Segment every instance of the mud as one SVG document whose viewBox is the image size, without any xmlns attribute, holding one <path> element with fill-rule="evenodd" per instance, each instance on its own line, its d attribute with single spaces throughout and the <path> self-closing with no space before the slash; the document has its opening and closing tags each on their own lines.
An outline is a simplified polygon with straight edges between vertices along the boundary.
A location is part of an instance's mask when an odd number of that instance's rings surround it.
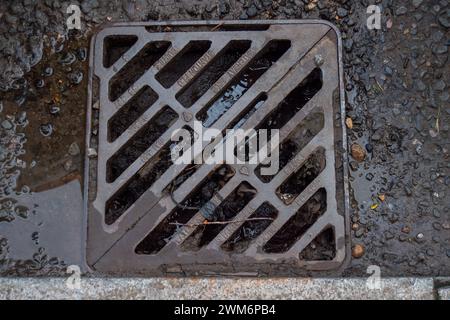
<svg viewBox="0 0 450 320">
<path fill-rule="evenodd" d="M 0 108 L 0 169 L 0 271 L 1 275 L 64 274 L 67 264 L 83 265 L 80 235 L 82 231 L 81 224 L 82 200 L 81 193 L 87 71 L 86 51 L 89 38 L 96 27 L 107 21 L 140 21 L 174 19 L 250 19 L 317 18 L 329 20 L 340 29 L 343 39 L 347 114 L 354 124 L 348 131 L 349 146 L 356 141 L 367 150 L 367 158 L 361 163 L 350 159 L 350 184 L 352 196 L 352 242 L 366 247 L 362 258 L 352 260 L 343 276 L 366 276 L 367 267 L 374 264 L 381 267 L 382 276 L 450 276 L 450 204 L 449 127 L 450 119 L 449 96 L 448 50 L 450 34 L 448 20 L 449 4 L 447 0 L 402 1 L 381 0 L 377 2 L 382 9 L 382 29 L 369 31 L 366 27 L 366 8 L 370 1 L 287 1 L 236 1 L 232 0 L 206 1 L 84 1 L 81 5 L 83 16 L 81 33 L 68 33 L 65 27 L 67 2 L 51 1 L 3 1 L 0 5 Z M 334 254 L 329 238 L 330 230 L 326 230 L 300 254 L 306 259 L 331 258 Z M 202 81 L 177 98 L 187 107 L 191 106 L 211 83 Z M 132 41 L 118 42 L 116 53 L 105 64 L 109 66 Z M 280 160 L 287 162 L 296 143 L 303 143 L 300 138 L 283 147 L 286 151 Z M 58 228 L 66 230 L 64 238 L 54 242 Z M 272 245 L 278 250 L 287 250 L 281 241 Z M 163 170 L 151 167 L 148 171 L 155 175 Z M 119 213 L 126 206 L 126 202 L 119 202 Z M 244 245 L 236 239 L 235 251 Z M 237 239 L 250 239 L 241 232 Z M 111 222 L 117 218 L 117 213 L 111 213 Z M 264 228 L 252 223 L 253 230 Z M 136 196 L 134 191 L 123 198 Z M 114 92 L 122 90 L 117 83 Z M 41 242 L 36 244 L 36 231 Z M 160 80 L 169 86 L 170 80 Z M 222 72 L 212 68 L 211 73 Z"/>
</svg>

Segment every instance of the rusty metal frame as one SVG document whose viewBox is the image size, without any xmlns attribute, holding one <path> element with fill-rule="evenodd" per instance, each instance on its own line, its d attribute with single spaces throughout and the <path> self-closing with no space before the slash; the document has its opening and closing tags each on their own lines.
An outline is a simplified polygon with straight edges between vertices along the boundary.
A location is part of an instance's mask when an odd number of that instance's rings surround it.
<svg viewBox="0 0 450 320">
<path fill-rule="evenodd" d="M 105 27 L 93 37 L 91 44 L 86 151 L 98 144 L 98 159 L 86 157 L 85 184 L 85 206 L 87 225 L 86 259 L 89 266 L 99 272 L 119 274 L 141 274 L 152 275 L 165 274 L 174 267 L 186 274 L 271 274 L 264 266 L 285 265 L 288 271 L 279 268 L 275 275 L 300 274 L 304 271 L 340 270 L 349 260 L 349 207 L 344 97 L 342 72 L 341 41 L 339 31 L 330 23 L 317 20 L 290 20 L 286 21 L 220 21 L 133 23 L 119 23 Z M 254 166 L 231 165 L 237 174 L 209 201 L 217 206 L 243 181 L 249 182 L 259 192 L 233 219 L 242 220 L 248 217 L 267 199 L 279 211 L 277 219 L 241 254 L 230 254 L 222 251 L 219 246 L 227 240 L 240 225 L 236 223 L 228 225 L 205 247 L 195 252 L 185 252 L 179 249 L 180 244 L 193 232 L 194 228 L 186 226 L 156 255 L 139 255 L 134 252 L 136 246 L 176 205 L 171 197 L 162 193 L 165 187 L 184 169 L 185 165 L 172 165 L 112 226 L 104 223 L 105 202 L 170 140 L 171 130 L 192 124 L 195 117 L 183 117 L 182 113 L 187 111 L 194 115 L 220 92 L 259 51 L 271 39 L 288 39 L 292 41 L 292 47 L 214 124 L 215 128 L 224 129 L 262 91 L 269 95 L 264 108 L 259 109 L 244 124 L 243 129 L 253 129 L 293 89 L 317 66 L 316 56 L 322 56 L 323 87 L 280 131 L 280 141 L 284 140 L 308 114 L 314 111 L 322 111 L 325 121 L 323 129 L 281 170 L 270 183 L 263 183 L 253 172 Z M 179 114 L 178 120 L 112 183 L 106 183 L 106 161 L 140 128 L 158 111 L 167 104 Z M 229 40 L 252 40 L 251 48 L 189 109 L 184 108 L 175 98 L 176 93 L 194 78 Z M 286 253 L 264 253 L 261 248 L 283 225 L 320 187 L 327 190 L 327 211 Z M 171 41 L 171 46 L 163 56 L 114 103 L 108 99 L 108 81 L 149 41 Z M 107 142 L 107 120 L 144 85 L 149 85 L 159 96 L 158 101 L 113 142 Z M 312 183 L 288 206 L 275 195 L 275 189 L 300 166 L 317 147 L 324 147 L 326 156 L 326 167 Z M 154 77 L 191 40 L 211 40 L 211 47 L 171 88 L 165 89 Z M 332 261 L 300 261 L 298 255 L 320 232 L 331 226 L 335 233 L 336 255 Z M 139 40 L 110 68 L 104 68 L 102 62 L 103 53 L 102 48 L 103 39 L 110 35 L 137 35 Z M 179 203 L 188 196 L 193 186 L 201 182 L 215 167 L 204 164 L 174 192 L 174 199 Z M 342 147 L 343 185 L 336 186 L 335 155 L 335 141 L 342 138 Z M 214 31 L 216 25 L 244 26 L 267 23 L 268 30 Z M 193 27 L 191 32 L 148 32 L 147 26 Z M 92 135 L 92 106 L 98 99 L 100 106 L 98 138 Z M 335 136 L 335 113 L 340 113 L 339 137 Z M 198 212 L 188 223 L 202 223 L 203 216 Z M 344 199 L 336 199 L 336 188 L 343 188 Z M 100 78 L 98 92 L 93 91 L 94 77 Z M 194 31 L 198 27 L 211 27 L 212 31 Z M 337 201 L 342 201 L 343 212 L 338 212 Z M 339 95 L 338 103 L 334 102 L 333 92 Z"/>
</svg>

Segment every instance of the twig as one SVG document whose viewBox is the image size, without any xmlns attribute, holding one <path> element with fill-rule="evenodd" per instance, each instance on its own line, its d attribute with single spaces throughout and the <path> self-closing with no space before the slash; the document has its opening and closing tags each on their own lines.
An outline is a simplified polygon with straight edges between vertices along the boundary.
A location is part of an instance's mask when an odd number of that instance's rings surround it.
<svg viewBox="0 0 450 320">
<path fill-rule="evenodd" d="M 211 31 L 215 31 L 221 27 L 224 23 L 225 22 L 222 22 L 218 24 L 211 29 Z"/>
<path fill-rule="evenodd" d="M 441 106 L 439 104 L 438 109 L 438 111 L 436 119 L 435 128 L 436 126 L 437 133 L 441 132 L 440 131 L 440 127 L 439 123 L 440 123 L 441 110 Z"/>
<path fill-rule="evenodd" d="M 251 218 L 243 220 L 220 221 L 208 221 L 206 219 L 203 223 L 199 224 L 186 224 L 175 222 L 174 222 L 168 224 L 180 226 L 195 227 L 203 225 L 219 225 L 235 223 L 243 223 L 249 221 L 269 220 L 272 221 L 275 219 L 271 218 L 266 218 L 262 217 L 260 218 Z"/>
</svg>

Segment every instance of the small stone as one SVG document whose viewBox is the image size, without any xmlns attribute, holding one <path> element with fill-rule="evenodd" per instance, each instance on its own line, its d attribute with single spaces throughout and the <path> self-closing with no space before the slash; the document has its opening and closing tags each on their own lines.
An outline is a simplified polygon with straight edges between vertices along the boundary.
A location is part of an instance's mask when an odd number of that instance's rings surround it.
<svg viewBox="0 0 450 320">
<path fill-rule="evenodd" d="M 413 0 L 412 2 L 414 7 L 417 8 L 422 4 L 423 0 Z"/>
<path fill-rule="evenodd" d="M 365 251 L 365 250 L 364 246 L 360 244 L 356 244 L 352 249 L 352 256 L 357 259 L 362 257 L 364 255 Z"/>
<path fill-rule="evenodd" d="M 9 130 L 13 128 L 13 123 L 12 125 L 11 121 L 7 120 L 4 120 L 1 124 L 2 128 L 6 129 L 4 130 Z"/>
<path fill-rule="evenodd" d="M 352 129 L 353 127 L 353 122 L 351 118 L 349 117 L 347 117 L 345 122 L 348 129 Z"/>
<path fill-rule="evenodd" d="M 257 9 L 255 5 L 251 5 L 247 10 L 247 12 L 246 10 L 248 16 L 251 17 L 252 17 L 256 16 L 257 12 Z"/>
<path fill-rule="evenodd" d="M 355 161 L 351 161 L 349 164 L 350 167 L 352 171 L 357 171 L 359 166 L 357 162 Z"/>
<path fill-rule="evenodd" d="M 69 147 L 68 153 L 70 154 L 68 155 L 74 156 L 78 155 L 80 153 L 80 149 L 77 143 L 75 142 L 73 142 Z"/>
<path fill-rule="evenodd" d="M 97 151 L 93 148 L 88 148 L 88 152 L 87 153 L 88 157 L 96 157 L 97 155 Z"/>
<path fill-rule="evenodd" d="M 244 20 L 248 19 L 248 14 L 247 16 L 246 12 L 242 12 L 242 13 L 239 17 L 239 19 Z"/>
<path fill-rule="evenodd" d="M 438 222 L 433 222 L 432 226 L 434 230 L 435 229 L 437 231 L 441 231 L 442 229 L 442 227 L 440 223 Z"/>
<path fill-rule="evenodd" d="M 69 159 L 63 163 L 65 164 L 63 165 L 65 170 L 67 171 L 71 171 L 70 170 L 72 166 L 72 161 L 73 160 Z"/>
<path fill-rule="evenodd" d="M 59 62 L 63 65 L 69 65 L 73 63 L 76 59 L 76 57 L 73 53 L 69 52 L 68 52 L 61 58 Z"/>
<path fill-rule="evenodd" d="M 399 16 L 406 14 L 408 11 L 406 7 L 404 6 L 400 6 L 395 12 L 396 15 Z"/>
<path fill-rule="evenodd" d="M 192 113 L 188 112 L 186 112 L 186 111 L 182 113 L 183 120 L 187 122 L 191 121 L 193 117 Z"/>
<path fill-rule="evenodd" d="M 56 115 L 60 112 L 60 108 L 59 107 L 55 105 L 51 105 L 49 109 L 50 114 L 55 115 Z"/>
<path fill-rule="evenodd" d="M 387 239 L 385 240 L 390 240 L 394 238 L 395 237 L 393 233 L 389 231 L 385 231 L 384 234 L 385 238 Z"/>
<path fill-rule="evenodd" d="M 52 124 L 48 123 L 46 124 L 42 124 L 40 127 L 40 131 L 43 136 L 47 136 L 46 137 L 51 135 L 53 131 L 53 127 Z"/>
<path fill-rule="evenodd" d="M 247 175 L 249 175 L 249 171 L 248 167 L 244 166 L 242 166 L 239 171 L 241 174 L 249 176 Z"/>
<path fill-rule="evenodd" d="M 337 10 L 337 15 L 342 18 L 347 16 L 348 14 L 348 10 L 344 8 L 340 7 Z"/>
<path fill-rule="evenodd" d="M 409 234 L 411 230 L 412 229 L 408 226 L 404 226 L 401 231 L 404 233 Z"/>
<path fill-rule="evenodd" d="M 76 52 L 77 58 L 81 61 L 85 61 L 87 57 L 87 49 L 85 48 L 79 48 Z"/>
<path fill-rule="evenodd" d="M 433 45 L 431 48 L 433 53 L 438 54 L 446 54 L 448 52 L 448 48 L 447 45 Z"/>
<path fill-rule="evenodd" d="M 420 80 L 417 80 L 415 84 L 416 88 L 418 91 L 422 91 L 426 90 L 426 86 L 424 82 L 419 79 Z"/>
<path fill-rule="evenodd" d="M 434 208 L 432 212 L 434 217 L 436 218 L 440 218 L 441 216 L 440 212 L 438 211 L 440 210 L 435 209 Z"/>
<path fill-rule="evenodd" d="M 68 78 L 71 83 L 75 85 L 80 84 L 83 79 L 83 73 L 80 71 L 76 71 L 68 74 Z"/>
<path fill-rule="evenodd" d="M 315 54 L 314 60 L 317 67 L 320 67 L 322 64 L 323 66 L 324 60 L 323 58 L 322 55 L 318 54 L 316 56 Z"/>
<path fill-rule="evenodd" d="M 364 228 L 359 228 L 359 229 L 355 231 L 355 237 L 360 238 L 364 235 L 365 231 Z"/>
<path fill-rule="evenodd" d="M 43 76 L 48 77 L 54 74 L 52 73 L 54 72 L 52 67 L 49 66 L 45 68 L 42 74 Z"/>
<path fill-rule="evenodd" d="M 450 9 L 448 9 L 443 11 L 439 14 L 438 19 L 439 23 L 443 26 L 447 28 L 450 28 Z"/>
<path fill-rule="evenodd" d="M 365 150 L 359 145 L 360 144 L 355 143 L 351 145 L 351 154 L 354 159 L 359 162 L 365 161 L 364 160 L 366 156 Z"/>
<path fill-rule="evenodd" d="M 42 79 L 37 79 L 35 82 L 36 89 L 37 88 L 43 88 L 45 85 L 45 81 Z"/>
</svg>

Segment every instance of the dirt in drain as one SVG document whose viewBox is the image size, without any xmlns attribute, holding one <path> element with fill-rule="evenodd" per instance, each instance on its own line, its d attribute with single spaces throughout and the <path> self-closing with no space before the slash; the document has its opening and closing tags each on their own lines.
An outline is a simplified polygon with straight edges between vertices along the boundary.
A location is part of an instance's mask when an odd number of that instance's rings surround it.
<svg viewBox="0 0 450 320">
<path fill-rule="evenodd" d="M 307 75 L 303 81 L 283 99 L 283 100 L 271 113 L 264 121 L 257 126 L 257 129 L 280 129 L 300 110 L 313 98 L 322 87 L 323 83 L 321 69 L 316 68 Z"/>
<path fill-rule="evenodd" d="M 279 253 L 288 251 L 301 237 L 325 212 L 327 207 L 326 197 L 326 193 L 325 189 L 321 188 L 293 215 L 263 247 L 263 251 L 267 253 Z"/>
<path fill-rule="evenodd" d="M 190 84 L 183 88 L 176 96 L 176 98 L 184 107 L 189 108 L 209 89 L 250 47 L 252 41 L 244 40 L 233 40 L 228 43 L 223 50 L 216 55 L 212 61 L 208 64 L 200 75 Z"/>
<path fill-rule="evenodd" d="M 150 42 L 137 54 L 122 68 L 111 78 L 110 83 L 109 98 L 112 102 L 116 100 L 127 90 L 160 58 L 167 50 L 170 46 L 170 42 L 166 41 L 158 41 L 156 42 Z M 108 52 L 104 53 L 108 55 Z"/>
<path fill-rule="evenodd" d="M 335 237 L 333 229 L 330 227 L 321 232 L 299 255 L 299 259 L 309 261 L 317 260 L 328 261 L 334 259 L 336 252 Z"/>
<path fill-rule="evenodd" d="M 164 107 L 157 114 L 133 136 L 127 141 L 125 145 L 110 158 L 107 162 L 107 181 L 112 182 L 116 180 L 133 162 L 141 156 L 143 152 L 149 148 L 178 118 L 178 114 L 169 107 Z"/>
<path fill-rule="evenodd" d="M 199 210 L 205 203 L 211 199 L 215 192 L 219 191 L 234 175 L 233 169 L 227 165 L 223 165 L 208 175 L 186 199 L 179 204 L 175 210 L 168 214 L 166 218 L 161 222 L 139 243 L 135 250 L 136 254 L 154 254 L 160 251 L 173 237 L 182 226 L 181 225 L 186 224 Z M 166 192 L 172 192 L 187 179 L 186 177 L 191 176 L 195 170 L 195 166 L 188 166 L 172 183 L 171 185 L 166 188 Z"/>
<path fill-rule="evenodd" d="M 311 155 L 308 158 L 294 174 L 293 174 L 277 188 L 276 193 L 279 198 L 286 204 L 292 203 L 296 197 L 304 191 L 317 177 L 324 169 L 326 165 L 325 154 L 325 150 L 322 148 L 320 148 Z"/>
<path fill-rule="evenodd" d="M 237 253 L 241 253 L 245 251 L 249 246 L 252 240 L 256 239 L 272 222 L 277 216 L 278 212 L 269 202 L 265 202 L 251 215 L 249 217 L 247 221 L 236 231 L 233 234 L 227 241 L 222 244 L 221 248 L 226 251 Z M 268 219 L 254 220 L 250 220 L 256 218 L 266 218 Z"/>
<path fill-rule="evenodd" d="M 144 86 L 143 88 L 117 111 L 111 118 L 108 122 L 108 140 L 111 142 L 115 140 L 131 125 L 148 109 L 157 101 L 158 95 L 148 86 Z"/>
<path fill-rule="evenodd" d="M 212 213 L 212 218 L 206 220 L 210 222 L 226 222 L 222 224 L 205 224 L 198 226 L 188 238 L 182 243 L 182 249 L 188 251 L 197 251 L 204 246 L 208 244 L 227 226 L 227 222 L 232 220 L 256 195 L 256 189 L 251 186 L 248 182 L 243 182 L 237 187 L 236 187 L 232 193 L 216 207 Z"/>
<path fill-rule="evenodd" d="M 281 143 L 279 147 L 279 170 L 281 170 L 318 134 L 324 125 L 324 117 L 323 113 L 316 112 L 308 115 L 297 127 L 294 132 L 290 134 L 288 138 Z M 261 181 L 268 183 L 273 179 L 275 175 L 265 175 L 261 174 L 261 168 L 266 165 L 260 165 L 255 169 L 255 173 Z"/>
</svg>

